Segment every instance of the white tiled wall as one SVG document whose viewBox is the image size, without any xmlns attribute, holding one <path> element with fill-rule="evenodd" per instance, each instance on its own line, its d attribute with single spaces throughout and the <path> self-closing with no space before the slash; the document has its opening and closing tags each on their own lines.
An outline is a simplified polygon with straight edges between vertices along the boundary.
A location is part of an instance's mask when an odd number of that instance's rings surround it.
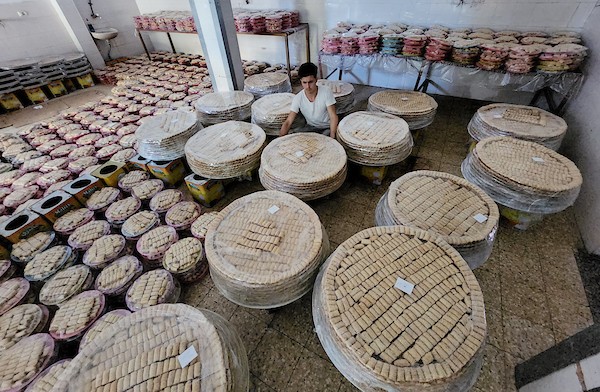
<svg viewBox="0 0 600 392">
<path fill-rule="evenodd" d="M 549 375 L 524 386 L 519 389 L 519 392 L 583 392 L 583 389 L 576 373 L 576 365 L 572 364 Z"/>
<path fill-rule="evenodd" d="M 49 0 L 10 1 L 0 0 L 0 62 L 17 59 L 55 54 L 59 54 L 76 51 L 76 47 L 51 4 Z M 26 11 L 28 15 L 20 17 L 16 14 L 20 11 Z"/>
</svg>

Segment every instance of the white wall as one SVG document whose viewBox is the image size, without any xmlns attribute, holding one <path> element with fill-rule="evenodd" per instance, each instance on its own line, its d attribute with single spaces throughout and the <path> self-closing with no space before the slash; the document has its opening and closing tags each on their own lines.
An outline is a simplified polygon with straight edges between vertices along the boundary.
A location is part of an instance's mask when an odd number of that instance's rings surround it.
<svg viewBox="0 0 600 392">
<path fill-rule="evenodd" d="M 97 18 L 92 18 L 89 5 L 87 0 L 74 0 L 76 6 L 80 14 L 86 25 L 90 23 L 97 29 L 110 27 L 119 30 L 119 34 L 111 42 L 111 57 L 113 58 L 138 55 L 144 53 L 143 47 L 139 39 L 135 34 L 135 29 L 133 21 L 133 17 L 140 14 L 137 4 L 134 0 L 92 0 L 94 12 L 101 16 Z M 104 41 L 96 41 L 96 44 L 105 58 L 108 51 L 108 47 Z"/>
<path fill-rule="evenodd" d="M 600 92 L 598 88 L 600 84 L 600 8 L 595 8 L 585 25 L 583 35 L 586 43 L 590 48 L 589 57 L 584 65 L 584 72 L 586 79 L 579 94 L 569 105 L 565 117 L 569 128 L 564 144 L 564 153 L 576 163 L 583 175 L 583 186 L 575 207 L 576 216 L 584 242 L 588 251 L 600 255 L 600 124 L 598 110 L 600 106 Z"/>
<path fill-rule="evenodd" d="M 0 62 L 28 57 L 33 57 L 72 52 L 78 49 L 64 27 L 51 3 L 47 0 L 34 0 L 22 1 L 0 0 L 0 38 Z M 20 11 L 26 11 L 28 15 L 20 17 L 16 14 Z"/>
</svg>

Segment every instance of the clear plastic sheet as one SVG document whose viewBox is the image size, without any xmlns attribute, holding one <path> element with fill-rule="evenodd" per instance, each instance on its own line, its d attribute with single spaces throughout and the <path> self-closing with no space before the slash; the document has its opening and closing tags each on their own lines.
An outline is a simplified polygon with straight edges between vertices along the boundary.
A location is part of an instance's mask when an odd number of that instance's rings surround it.
<svg viewBox="0 0 600 392">
<path fill-rule="evenodd" d="M 243 91 L 232 91 L 228 92 L 216 92 L 207 94 L 199 98 L 195 103 L 195 107 L 197 111 L 200 122 L 205 125 L 209 125 L 216 124 L 230 120 L 243 121 L 251 117 L 251 106 L 255 96 L 250 93 Z"/>
<path fill-rule="evenodd" d="M 277 93 L 291 93 L 292 91 L 291 83 L 287 74 L 276 72 L 269 73 L 258 74 L 247 77 L 244 83 L 244 91 L 252 93 L 256 100 L 267 95 Z"/>
<path fill-rule="evenodd" d="M 137 312 L 123 318 L 103 331 L 98 337 L 88 343 L 60 376 L 52 391 L 82 391 L 93 390 L 103 379 L 102 374 L 115 373 L 121 376 L 108 382 L 110 389 L 121 390 L 121 389 L 150 390 L 156 378 L 164 379 L 164 389 L 197 390 L 204 390 L 234 392 L 243 392 L 249 389 L 249 373 L 247 357 L 242 341 L 227 320 L 213 312 L 196 309 L 186 305 L 160 305 Z M 192 345 L 199 356 L 183 369 L 177 359 L 176 358 Z"/>
<path fill-rule="evenodd" d="M 290 112 L 291 103 L 294 97 L 293 93 L 275 93 L 263 97 L 256 100 L 252 105 L 252 113 L 251 122 L 261 127 L 267 135 L 278 136 L 282 125 Z M 291 133 L 304 127 L 306 123 L 302 115 L 298 112 L 290 129 Z"/>
</svg>

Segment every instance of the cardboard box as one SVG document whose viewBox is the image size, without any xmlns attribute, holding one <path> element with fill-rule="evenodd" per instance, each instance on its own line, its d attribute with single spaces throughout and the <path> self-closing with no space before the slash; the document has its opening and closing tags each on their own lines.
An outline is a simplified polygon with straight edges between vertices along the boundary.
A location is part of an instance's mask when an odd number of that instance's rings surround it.
<svg viewBox="0 0 600 392">
<path fill-rule="evenodd" d="M 42 216 L 51 223 L 54 223 L 57 219 L 74 209 L 83 207 L 75 198 L 75 197 L 62 190 L 53 192 L 39 201 L 32 205 L 31 209 L 38 214 Z"/>
<path fill-rule="evenodd" d="M 50 223 L 40 215 L 28 209 L 24 209 L 21 213 L 15 214 L 0 225 L 0 235 L 11 243 L 15 244 L 21 240 L 30 237 L 39 232 L 46 231 L 50 231 L 52 227 L 51 223 Z"/>
<path fill-rule="evenodd" d="M 377 167 L 361 166 L 360 169 L 360 174 L 367 179 L 374 185 L 381 185 L 382 182 L 387 174 L 388 166 Z"/>
<path fill-rule="evenodd" d="M 14 93 L 10 93 L 6 94 L 0 95 L 0 105 L 7 111 L 12 111 L 22 109 L 23 107 L 22 103 L 20 101 Z"/>
<path fill-rule="evenodd" d="M 103 181 L 106 186 L 113 187 L 118 187 L 119 177 L 127 172 L 126 163 L 112 161 L 108 161 L 92 172 L 91 175 Z"/>
<path fill-rule="evenodd" d="M 78 202 L 84 205 L 94 192 L 104 187 L 104 183 L 99 179 L 91 175 L 86 174 L 72 181 L 63 187 L 62 189 L 69 194 L 74 196 Z"/>
<path fill-rule="evenodd" d="M 222 181 L 216 180 L 206 179 L 195 174 L 191 174 L 184 178 L 189 191 L 195 199 L 205 206 L 209 207 L 215 204 L 219 200 L 225 196 L 225 189 Z"/>
<path fill-rule="evenodd" d="M 86 74 L 84 75 L 75 77 L 78 84 L 81 88 L 86 88 L 91 87 L 95 85 L 91 74 Z"/>
<path fill-rule="evenodd" d="M 35 104 L 38 103 L 42 103 L 48 100 L 48 98 L 44 92 L 41 88 L 42 87 L 36 87 L 34 88 L 26 89 L 24 90 L 28 98 L 31 102 Z"/>
<path fill-rule="evenodd" d="M 130 169 L 130 170 L 139 169 L 146 171 L 148 171 L 148 169 L 147 165 L 150 161 L 150 160 L 138 154 L 128 161 L 128 165 Z"/>
<path fill-rule="evenodd" d="M 67 94 L 67 90 L 62 81 L 58 80 L 47 83 L 50 91 L 53 95 L 54 97 L 58 97 Z"/>
<path fill-rule="evenodd" d="M 178 183 L 185 178 L 186 170 L 182 158 L 171 161 L 152 161 L 147 164 L 148 171 L 157 178 L 169 184 L 174 185 Z"/>
</svg>

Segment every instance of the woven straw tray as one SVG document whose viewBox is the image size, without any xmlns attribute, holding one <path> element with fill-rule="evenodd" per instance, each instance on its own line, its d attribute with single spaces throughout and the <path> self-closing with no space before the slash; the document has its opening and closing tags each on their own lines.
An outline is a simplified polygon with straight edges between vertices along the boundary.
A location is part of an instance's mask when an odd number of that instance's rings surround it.
<svg viewBox="0 0 600 392">
<path fill-rule="evenodd" d="M 275 136 L 279 135 L 280 130 L 283 123 L 287 118 L 290 112 L 291 104 L 294 97 L 293 93 L 276 93 L 267 95 L 255 101 L 251 106 L 252 113 L 251 122 L 261 127 L 267 135 L 271 135 Z M 305 125 L 304 117 L 299 112 L 296 116 L 290 130 L 295 130 Z"/>
<path fill-rule="evenodd" d="M 292 90 L 290 81 L 288 75 L 284 73 L 261 73 L 247 77 L 244 82 L 244 91 L 252 93 L 256 99 L 275 93 L 290 93 Z"/>
<path fill-rule="evenodd" d="M 368 98 L 368 106 L 370 111 L 379 111 L 399 116 L 406 120 L 411 130 L 420 129 L 432 123 L 438 106 L 436 101 L 430 96 L 423 93 L 412 91 L 386 90 L 375 93 Z"/>
<path fill-rule="evenodd" d="M 231 120 L 242 121 L 248 119 L 251 115 L 251 105 L 254 100 L 253 94 L 241 91 L 232 91 L 230 92 L 217 92 L 209 93 L 201 97 L 196 101 L 195 106 L 200 122 L 205 125 L 212 125 Z"/>
<path fill-rule="evenodd" d="M 342 119 L 338 126 L 337 139 L 344 147 L 350 161 L 367 166 L 387 166 L 401 162 L 410 155 L 414 142 L 407 123 L 399 117 L 384 113 L 360 111 L 352 113 Z"/>
<path fill-rule="evenodd" d="M 403 225 L 428 230 L 439 235 L 459 252 L 472 268 L 476 268 L 485 262 L 490 254 L 498 225 L 499 215 L 498 207 L 492 199 L 478 187 L 463 179 L 446 173 L 430 171 L 416 171 L 404 175 L 393 182 L 378 204 L 376 212 L 375 222 L 376 226 Z"/>
<path fill-rule="evenodd" d="M 214 284 L 225 297 L 242 306 L 257 308 L 270 308 L 282 306 L 299 298 L 309 291 L 318 269 L 329 251 L 329 245 L 326 234 L 315 212 L 307 205 L 293 196 L 277 191 L 262 191 L 237 199 L 219 213 L 218 217 L 210 224 L 205 242 L 206 252 Z"/>
<path fill-rule="evenodd" d="M 179 305 L 161 305 L 139 311 L 118 321 L 84 347 L 58 379 L 54 391 L 115 391 L 138 390 L 143 391 L 162 390 L 238 392 L 247 391 L 249 386 L 249 374 L 246 354 L 241 341 L 225 319 L 212 312 Z M 199 355 L 187 366 L 182 369 L 177 357 L 192 345 Z M 153 331 L 150 338 L 147 331 Z"/>
<path fill-rule="evenodd" d="M 337 114 L 345 114 L 349 112 L 354 108 L 355 104 L 355 89 L 353 85 L 349 83 L 340 81 L 332 81 L 324 79 L 320 79 L 316 82 L 318 87 L 325 87 L 329 88 L 332 92 L 336 101 L 336 110 Z"/>
<path fill-rule="evenodd" d="M 343 184 L 347 173 L 347 157 L 343 147 L 336 141 L 329 137 L 314 133 L 297 133 L 278 138 L 269 144 L 262 153 L 259 174 L 262 185 L 269 190 L 277 190 L 289 193 L 303 200 L 311 200 L 331 194 Z"/>
<path fill-rule="evenodd" d="M 261 153 L 266 142 L 266 133 L 256 125 L 238 121 L 228 121 L 223 123 L 207 127 L 202 132 L 198 133 L 188 140 L 185 149 L 187 161 L 193 172 L 206 178 L 219 179 L 226 179 L 240 176 L 258 167 Z"/>
<path fill-rule="evenodd" d="M 455 250 L 440 238 L 426 231 L 402 226 L 389 226 L 366 229 L 356 234 L 339 246 L 321 270 L 314 290 L 313 303 L 313 315 L 317 333 L 326 352 L 339 371 L 362 391 L 399 390 L 411 392 L 424 391 L 468 391 L 475 382 L 482 364 L 486 332 L 485 312 L 482 291 L 469 267 Z M 415 285 L 414 289 L 408 293 L 396 287 L 399 278 Z"/>
</svg>

